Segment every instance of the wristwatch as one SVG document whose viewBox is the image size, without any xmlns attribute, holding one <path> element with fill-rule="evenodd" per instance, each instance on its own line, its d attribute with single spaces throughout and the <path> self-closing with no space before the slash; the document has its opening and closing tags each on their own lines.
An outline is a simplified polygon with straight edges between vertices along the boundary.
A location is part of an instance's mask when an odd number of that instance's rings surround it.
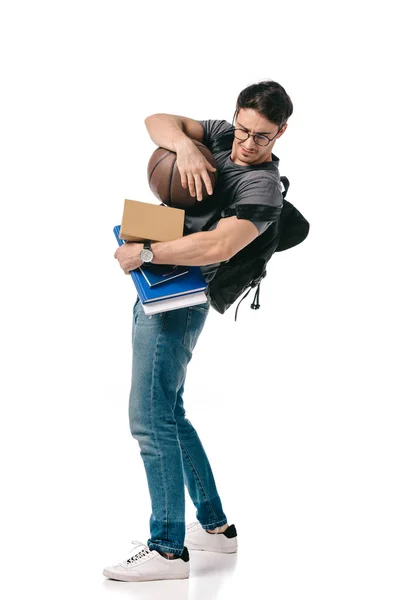
<svg viewBox="0 0 400 600">
<path fill-rule="evenodd" d="M 140 257 L 143 263 L 150 263 L 153 261 L 154 255 L 151 249 L 151 243 L 147 240 L 144 244 L 142 251 L 140 253 Z"/>
</svg>

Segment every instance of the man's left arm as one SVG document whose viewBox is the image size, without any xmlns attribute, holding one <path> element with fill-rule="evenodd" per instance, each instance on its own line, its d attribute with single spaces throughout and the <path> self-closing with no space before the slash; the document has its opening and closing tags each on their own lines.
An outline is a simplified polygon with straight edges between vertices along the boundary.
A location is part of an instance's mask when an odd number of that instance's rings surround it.
<svg viewBox="0 0 400 600">
<path fill-rule="evenodd" d="M 164 242 L 155 242 L 151 244 L 154 256 L 153 264 L 168 264 L 188 266 L 202 266 L 226 261 L 254 240 L 259 234 L 257 227 L 250 221 L 232 216 L 220 220 L 215 230 L 195 233 L 175 240 Z M 121 267 L 126 274 L 142 265 L 140 254 L 144 244 L 128 242 L 119 247 L 113 256 L 119 260 Z"/>
</svg>

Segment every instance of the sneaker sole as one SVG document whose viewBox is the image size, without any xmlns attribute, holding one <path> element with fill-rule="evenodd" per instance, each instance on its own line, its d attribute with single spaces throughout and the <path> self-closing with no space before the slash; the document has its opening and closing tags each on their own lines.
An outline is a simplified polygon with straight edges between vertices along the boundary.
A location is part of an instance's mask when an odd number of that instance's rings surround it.
<svg viewBox="0 0 400 600">
<path fill-rule="evenodd" d="M 185 541 L 185 544 L 188 549 L 188 550 L 207 551 L 219 553 L 228 553 L 228 554 L 237 552 L 237 547 L 235 548 L 220 548 L 220 549 L 209 547 L 202 545 L 191 544 Z"/>
<path fill-rule="evenodd" d="M 166 575 L 162 577 L 149 578 L 147 577 L 131 577 L 127 576 L 123 579 L 119 579 L 116 575 L 104 569 L 103 571 L 103 575 L 108 578 L 118 581 L 134 582 L 139 581 L 150 581 L 180 579 L 185 579 L 189 578 L 190 573 L 178 575 Z"/>
</svg>

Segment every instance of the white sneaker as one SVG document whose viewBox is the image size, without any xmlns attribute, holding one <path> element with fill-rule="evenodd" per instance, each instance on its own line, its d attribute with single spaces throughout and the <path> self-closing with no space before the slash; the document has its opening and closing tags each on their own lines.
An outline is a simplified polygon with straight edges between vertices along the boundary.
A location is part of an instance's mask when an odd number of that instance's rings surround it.
<svg viewBox="0 0 400 600">
<path fill-rule="evenodd" d="M 173 559 L 169 559 L 163 556 L 156 550 L 152 550 L 146 545 L 137 541 L 133 541 L 134 546 L 131 550 L 129 557 L 125 560 L 115 565 L 107 567 L 103 570 L 103 575 L 111 579 L 128 582 L 173 579 L 184 579 L 189 577 L 190 570 L 189 561 L 189 553 L 186 546 L 181 557 Z"/>
<path fill-rule="evenodd" d="M 230 525 L 223 533 L 208 533 L 197 520 L 186 527 L 185 546 L 190 550 L 198 550 L 225 553 L 233 553 L 237 552 L 237 532 L 234 524 Z"/>
</svg>

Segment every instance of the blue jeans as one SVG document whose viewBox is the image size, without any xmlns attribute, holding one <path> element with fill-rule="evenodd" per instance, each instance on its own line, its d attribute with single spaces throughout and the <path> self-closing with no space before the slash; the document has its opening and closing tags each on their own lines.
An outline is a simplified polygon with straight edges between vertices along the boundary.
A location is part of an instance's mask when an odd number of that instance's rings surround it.
<svg viewBox="0 0 400 600">
<path fill-rule="evenodd" d="M 151 500 L 152 512 L 150 519 L 150 537 L 147 542 L 150 549 L 156 549 L 181 555 L 184 549 L 185 527 L 185 484 L 196 509 L 196 517 L 205 529 L 213 529 L 227 523 L 207 456 L 196 431 L 190 421 L 186 418 L 183 403 L 184 384 L 188 364 L 209 312 L 209 302 L 196 306 L 178 309 L 149 316 L 145 316 L 141 303 L 137 299 L 133 311 L 132 344 L 133 348 L 132 379 L 129 403 L 130 434 L 138 441 L 146 473 Z"/>
</svg>

